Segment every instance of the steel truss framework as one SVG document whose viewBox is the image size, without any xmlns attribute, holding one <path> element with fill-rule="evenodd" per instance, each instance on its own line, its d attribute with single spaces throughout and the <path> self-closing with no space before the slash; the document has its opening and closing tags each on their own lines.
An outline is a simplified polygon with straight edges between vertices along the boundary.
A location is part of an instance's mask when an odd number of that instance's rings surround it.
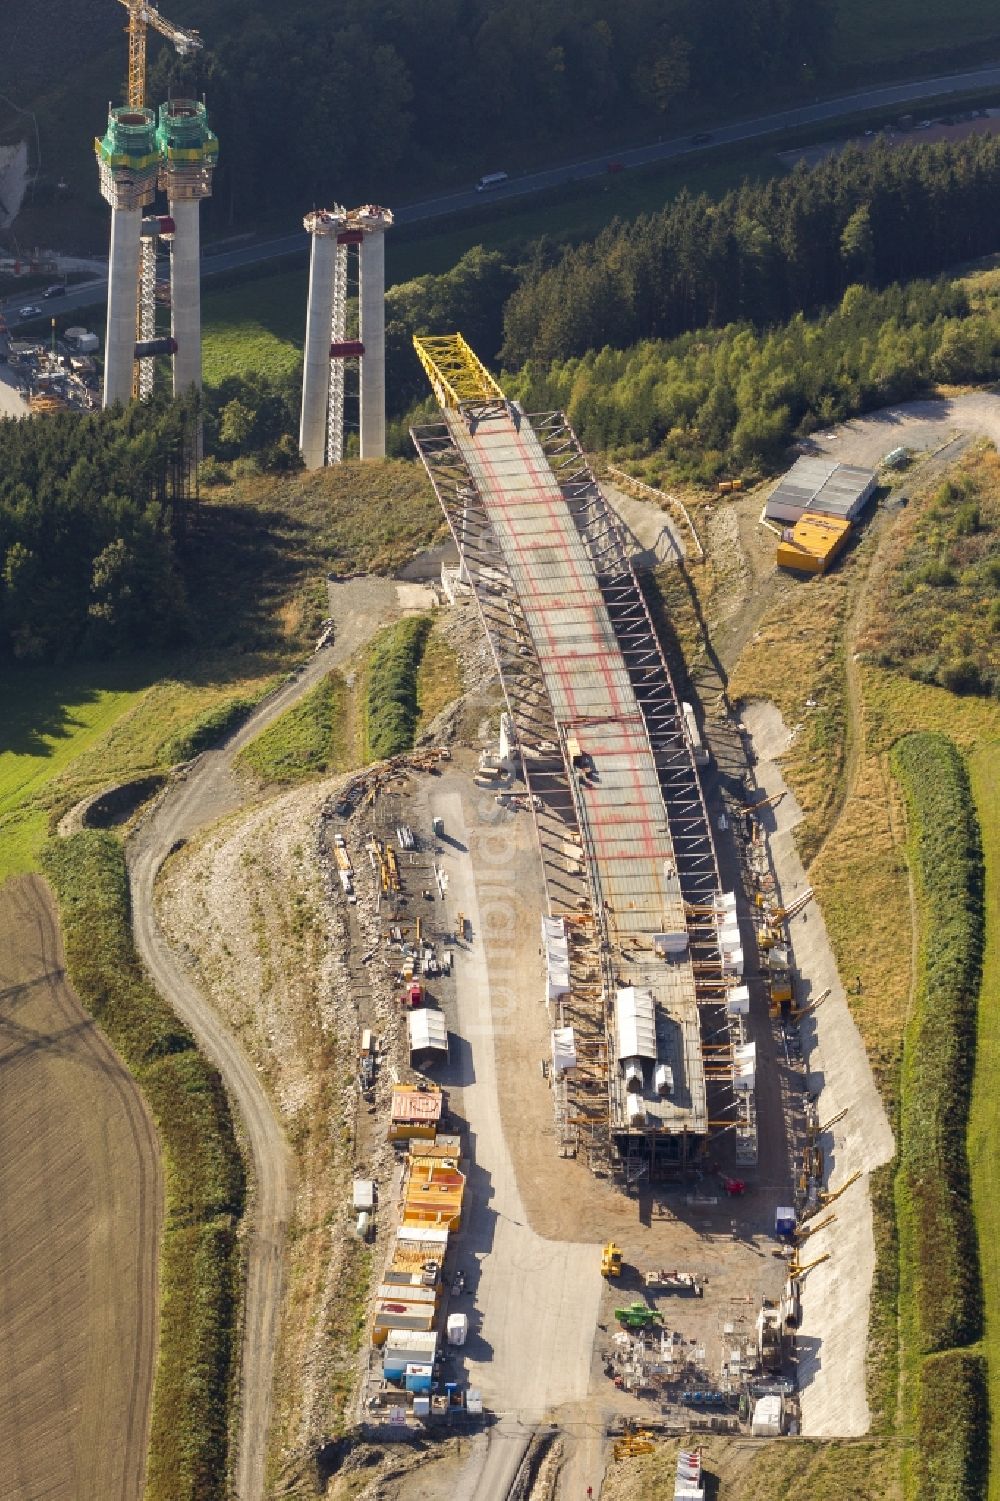
<svg viewBox="0 0 1000 1501">
<path fill-rule="evenodd" d="M 556 1101 L 564 1150 L 582 1142 L 595 1155 L 609 1147 L 628 1178 L 683 1168 L 693 1144 L 657 1131 L 620 1131 L 613 1096 L 617 1071 L 609 1066 L 613 1030 L 611 1004 L 616 986 L 614 921 L 601 892 L 591 832 L 566 745 L 566 727 L 557 725 L 536 649 L 486 506 L 447 423 L 413 430 L 412 437 L 430 477 L 465 566 L 517 731 L 540 851 L 550 912 L 569 919 L 572 993 L 563 1001 L 561 1023 L 577 1030 L 580 1067 Z M 525 417 L 503 399 L 463 402 L 456 417 L 472 432 L 493 413 L 529 422 L 543 449 L 591 561 L 641 715 L 647 743 L 652 754 L 673 843 L 686 916 L 712 1128 L 735 1131 L 739 1159 L 752 1162 L 757 1154 L 753 1096 L 735 1092 L 732 1046 L 743 1041 L 742 1019 L 727 1017 L 726 1000 L 732 982 L 724 975 L 719 944 L 719 878 L 709 818 L 673 684 L 618 522 L 601 493 L 571 428 L 560 412 Z"/>
<path fill-rule="evenodd" d="M 154 339 L 156 332 L 156 307 L 155 296 L 157 269 L 158 239 L 154 234 L 141 239 L 140 282 L 137 313 L 137 341 L 148 341 Z M 155 360 L 150 356 L 137 360 L 133 382 L 133 395 L 146 401 L 152 394 L 154 386 Z"/>
</svg>

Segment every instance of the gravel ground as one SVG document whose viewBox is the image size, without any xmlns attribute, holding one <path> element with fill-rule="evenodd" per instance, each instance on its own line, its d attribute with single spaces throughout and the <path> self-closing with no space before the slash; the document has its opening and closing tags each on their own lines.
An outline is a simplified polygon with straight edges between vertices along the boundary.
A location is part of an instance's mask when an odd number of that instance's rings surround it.
<svg viewBox="0 0 1000 1501">
<path fill-rule="evenodd" d="M 798 1337 L 803 1433 L 816 1437 L 857 1436 L 867 1432 L 870 1421 L 864 1381 L 874 1250 L 868 1174 L 891 1158 L 894 1148 L 892 1132 L 874 1080 L 864 1045 L 850 1011 L 818 904 L 814 901 L 788 925 L 805 999 L 830 987 L 830 995 L 801 1026 L 811 1092 L 818 1095 L 821 1122 L 846 1109 L 846 1117 L 821 1139 L 828 1167 L 828 1187 L 836 1188 L 859 1169 L 863 1175 L 835 1204 L 836 1223 L 809 1239 L 807 1261 L 828 1251 L 831 1259 L 807 1273 L 804 1283 L 801 1326 Z M 794 844 L 794 830 L 803 814 L 781 775 L 779 760 L 790 739 L 779 712 L 772 704 L 750 704 L 742 715 L 757 753 L 756 780 L 767 797 L 784 790 L 784 796 L 770 811 L 768 834 L 782 902 L 789 903 L 809 884 Z"/>
<path fill-rule="evenodd" d="M 919 400 L 883 409 L 871 415 L 849 421 L 828 432 L 815 434 L 799 446 L 801 451 L 824 454 L 845 463 L 875 468 L 892 448 L 904 446 L 921 451 L 934 450 L 963 434 L 983 436 L 1000 445 L 1000 396 L 989 392 L 975 392 L 946 398 Z"/>
<path fill-rule="evenodd" d="M 0 366 L 0 417 L 12 416 L 21 417 L 27 414 L 28 407 L 17 382 L 8 369 Z"/>
</svg>

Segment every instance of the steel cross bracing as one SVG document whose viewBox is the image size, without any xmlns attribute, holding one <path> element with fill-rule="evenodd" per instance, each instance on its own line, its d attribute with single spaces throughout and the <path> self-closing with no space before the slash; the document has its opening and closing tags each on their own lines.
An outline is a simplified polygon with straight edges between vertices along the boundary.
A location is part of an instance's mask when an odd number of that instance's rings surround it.
<svg viewBox="0 0 1000 1501">
<path fill-rule="evenodd" d="M 343 358 L 331 357 L 327 423 L 326 463 L 330 465 L 342 462 L 344 454 L 345 363 Z M 334 258 L 333 277 L 333 296 L 331 326 L 331 345 L 339 344 L 346 340 L 348 245 L 338 242 Z"/>
<path fill-rule="evenodd" d="M 137 341 L 147 341 L 155 338 L 156 310 L 155 293 L 157 269 L 157 236 L 144 236 L 141 243 L 140 282 L 137 315 Z M 152 356 L 137 360 L 132 394 L 141 399 L 148 399 L 153 393 L 155 362 Z"/>
</svg>

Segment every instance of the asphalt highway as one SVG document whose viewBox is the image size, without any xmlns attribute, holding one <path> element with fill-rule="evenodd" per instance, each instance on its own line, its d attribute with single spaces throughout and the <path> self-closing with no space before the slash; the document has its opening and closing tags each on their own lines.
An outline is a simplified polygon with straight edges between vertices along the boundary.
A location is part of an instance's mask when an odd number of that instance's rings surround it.
<svg viewBox="0 0 1000 1501">
<path fill-rule="evenodd" d="M 876 87 L 715 127 L 696 144 L 693 136 L 683 134 L 640 147 L 604 153 L 583 160 L 510 177 L 508 181 L 481 193 L 473 187 L 408 204 L 394 210 L 396 224 L 409 225 L 466 212 L 489 203 L 513 200 L 548 191 L 568 183 L 602 176 L 612 163 L 628 169 L 671 160 L 805 126 L 885 108 L 1000 86 L 1000 64 L 963 72 Z M 307 251 L 308 237 L 302 228 L 288 235 L 228 248 L 205 246 L 202 273 L 207 277 Z M 107 277 L 101 277 L 56 299 L 44 300 L 28 295 L 8 298 L 4 311 L 11 330 L 26 321 L 19 316 L 20 305 L 38 306 L 45 318 L 100 304 L 106 295 Z M 502 160 L 487 162 L 487 170 L 503 170 Z"/>
</svg>

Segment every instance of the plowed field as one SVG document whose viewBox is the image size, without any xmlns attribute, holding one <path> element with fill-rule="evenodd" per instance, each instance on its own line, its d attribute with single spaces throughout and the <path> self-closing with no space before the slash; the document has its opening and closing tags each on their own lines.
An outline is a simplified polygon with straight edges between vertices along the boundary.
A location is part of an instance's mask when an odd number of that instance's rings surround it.
<svg viewBox="0 0 1000 1501">
<path fill-rule="evenodd" d="M 157 1264 L 163 1194 L 156 1132 L 137 1088 L 68 985 L 56 919 L 47 886 L 37 877 L 22 877 L 0 886 L 0 1493 L 14 1501 L 139 1501 L 142 1491 L 157 1328 Z"/>
</svg>

